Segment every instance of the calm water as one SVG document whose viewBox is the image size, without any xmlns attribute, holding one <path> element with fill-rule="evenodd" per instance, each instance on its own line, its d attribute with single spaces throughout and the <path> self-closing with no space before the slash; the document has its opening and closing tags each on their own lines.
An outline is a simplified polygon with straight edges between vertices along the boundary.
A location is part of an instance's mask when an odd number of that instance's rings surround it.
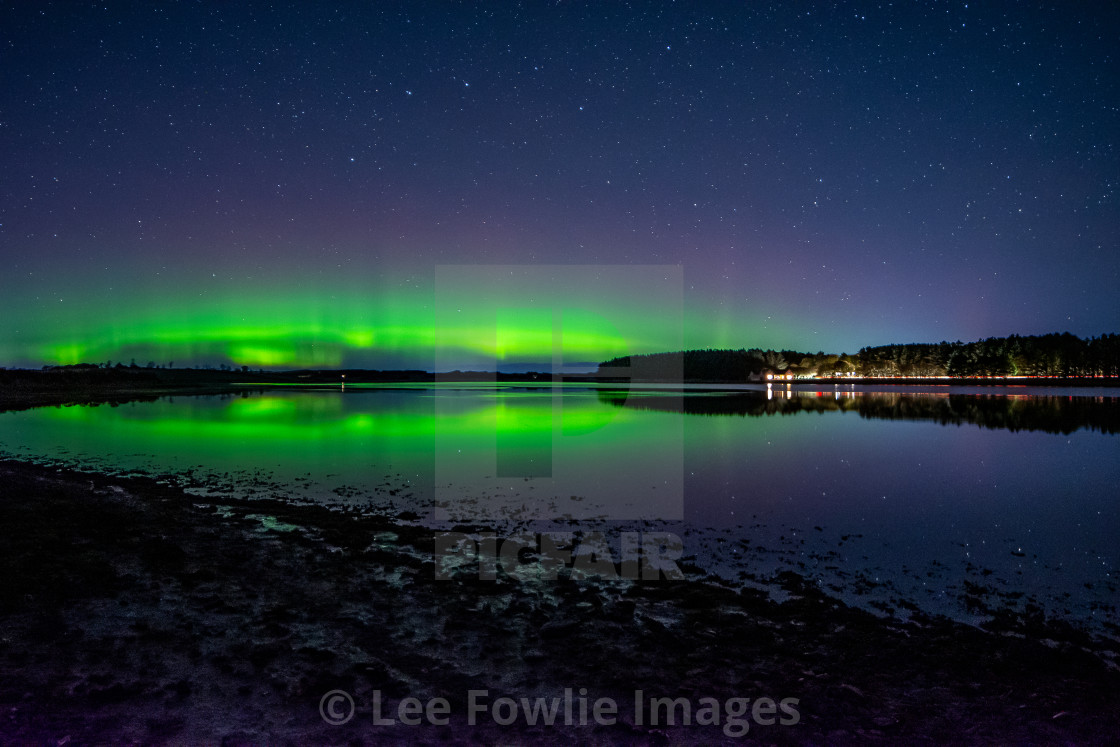
<svg viewBox="0 0 1120 747">
<path fill-rule="evenodd" d="M 748 582 L 788 567 L 858 604 L 907 604 L 968 619 L 971 614 L 961 595 L 969 583 L 1010 604 L 1036 603 L 1049 613 L 1090 623 L 1116 623 L 1117 569 L 1120 562 L 1120 401 L 1117 390 L 1034 390 L 1026 388 L 864 390 L 854 387 L 751 389 L 734 393 L 572 386 L 562 388 L 448 384 L 438 387 L 348 387 L 346 391 L 284 389 L 238 397 L 179 397 L 126 405 L 52 408 L 0 414 L 0 453 L 117 472 L 168 474 L 194 483 L 200 495 L 253 494 L 410 512 L 436 526 L 465 522 L 501 531 L 517 526 L 656 527 L 681 534 L 690 563 L 731 581 Z"/>
</svg>

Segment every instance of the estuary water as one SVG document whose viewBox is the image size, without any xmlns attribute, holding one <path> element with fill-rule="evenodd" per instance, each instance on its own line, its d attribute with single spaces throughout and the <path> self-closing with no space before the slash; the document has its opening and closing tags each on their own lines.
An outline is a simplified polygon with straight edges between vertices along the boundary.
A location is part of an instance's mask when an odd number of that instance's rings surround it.
<svg viewBox="0 0 1120 747">
<path fill-rule="evenodd" d="M 220 503 L 224 495 L 275 497 L 380 511 L 435 528 L 467 525 L 501 533 L 522 530 L 670 531 L 683 539 L 682 567 L 725 584 L 764 585 L 782 570 L 792 570 L 846 601 L 886 614 L 905 616 L 915 609 L 980 622 L 997 609 L 1069 620 L 1116 636 L 1120 545 L 1120 391 L 1103 389 L 810 386 L 747 386 L 734 391 L 606 385 L 450 384 L 277 388 L 237 396 L 184 396 L 118 405 L 52 407 L 0 414 L 0 455 L 119 474 L 152 473 L 186 485 L 204 501 Z"/>
</svg>

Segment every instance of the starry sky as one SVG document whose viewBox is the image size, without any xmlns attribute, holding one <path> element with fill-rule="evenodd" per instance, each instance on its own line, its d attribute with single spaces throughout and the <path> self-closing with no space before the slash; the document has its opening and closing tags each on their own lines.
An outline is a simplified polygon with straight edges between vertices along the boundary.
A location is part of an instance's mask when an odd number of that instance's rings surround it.
<svg viewBox="0 0 1120 747">
<path fill-rule="evenodd" d="M 1120 112 L 1120 4 L 971 2 L 869 3 L 418 3 L 3 2 L 0 6 L 0 365 L 118 361 L 380 368 L 593 361 L 624 353 L 684 347 L 753 347 L 854 353 L 861 346 L 1070 331 L 1082 337 L 1120 331 L 1120 209 L 1118 203 Z"/>
</svg>

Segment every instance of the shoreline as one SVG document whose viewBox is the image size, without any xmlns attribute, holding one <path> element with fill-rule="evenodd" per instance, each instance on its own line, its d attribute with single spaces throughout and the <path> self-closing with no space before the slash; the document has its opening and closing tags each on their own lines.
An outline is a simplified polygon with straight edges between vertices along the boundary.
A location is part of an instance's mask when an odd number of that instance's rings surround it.
<svg viewBox="0 0 1120 747">
<path fill-rule="evenodd" d="M 145 742 L 170 740 L 346 742 L 412 738 L 420 742 L 525 739 L 548 743 L 628 739 L 786 743 L 857 740 L 873 743 L 998 741 L 1103 742 L 1120 731 L 1120 672 L 1083 648 L 1088 641 L 1073 629 L 1063 639 L 1060 628 L 985 630 L 918 614 L 907 623 L 849 608 L 790 571 L 771 580 L 789 596 L 780 604 L 758 590 L 733 591 L 695 578 L 680 582 L 556 581 L 537 585 L 502 576 L 490 583 L 468 575 L 437 582 L 432 555 L 434 531 L 394 518 L 269 499 L 201 498 L 156 477 L 112 476 L 0 460 L 0 529 L 7 577 L 0 600 L 3 732 L 16 741 L 56 740 Z M 512 697 L 557 697 L 567 688 L 629 704 L 637 690 L 660 698 L 798 698 L 799 724 L 750 727 L 748 735 L 733 740 L 716 727 L 638 724 L 624 707 L 613 725 L 466 724 L 471 690 Z M 445 698 L 450 706 L 450 725 L 374 725 L 370 694 L 382 693 L 384 714 L 395 714 L 402 698 Z M 324 693 L 337 689 L 354 694 L 358 714 L 342 727 L 326 724 L 318 709 Z"/>
<path fill-rule="evenodd" d="M 344 373 L 346 384 L 403 384 L 430 385 L 437 383 L 578 384 L 632 385 L 681 391 L 694 387 L 707 391 L 738 391 L 744 387 L 837 385 L 983 387 L 1035 387 L 1120 388 L 1120 377 L 1040 378 L 984 377 L 934 378 L 829 377 L 736 382 L 700 380 L 666 381 L 585 375 L 513 374 L 477 372 L 434 373 L 417 371 L 329 371 L 251 372 L 190 369 L 60 369 L 45 370 L 0 369 L 0 412 L 38 407 L 83 404 L 119 404 L 179 395 L 234 394 L 267 391 L 278 385 L 317 387 L 339 387 Z"/>
</svg>

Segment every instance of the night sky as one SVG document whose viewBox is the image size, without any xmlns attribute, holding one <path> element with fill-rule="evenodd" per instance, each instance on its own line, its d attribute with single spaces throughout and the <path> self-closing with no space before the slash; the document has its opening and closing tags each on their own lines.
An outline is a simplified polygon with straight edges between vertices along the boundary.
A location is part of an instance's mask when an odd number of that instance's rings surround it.
<svg viewBox="0 0 1120 747">
<path fill-rule="evenodd" d="M 0 365 L 121 361 L 297 366 L 433 367 L 437 348 L 441 365 L 550 360 L 562 337 L 565 363 L 675 347 L 754 347 L 854 353 L 861 346 L 1067 331 L 1083 336 L 1120 331 L 1119 173 L 1120 4 L 845 3 L 835 8 L 803 3 L 358 3 L 344 4 L 7 2 L 0 5 Z M 675 266 L 638 271 L 632 284 L 618 265 Z"/>
</svg>

